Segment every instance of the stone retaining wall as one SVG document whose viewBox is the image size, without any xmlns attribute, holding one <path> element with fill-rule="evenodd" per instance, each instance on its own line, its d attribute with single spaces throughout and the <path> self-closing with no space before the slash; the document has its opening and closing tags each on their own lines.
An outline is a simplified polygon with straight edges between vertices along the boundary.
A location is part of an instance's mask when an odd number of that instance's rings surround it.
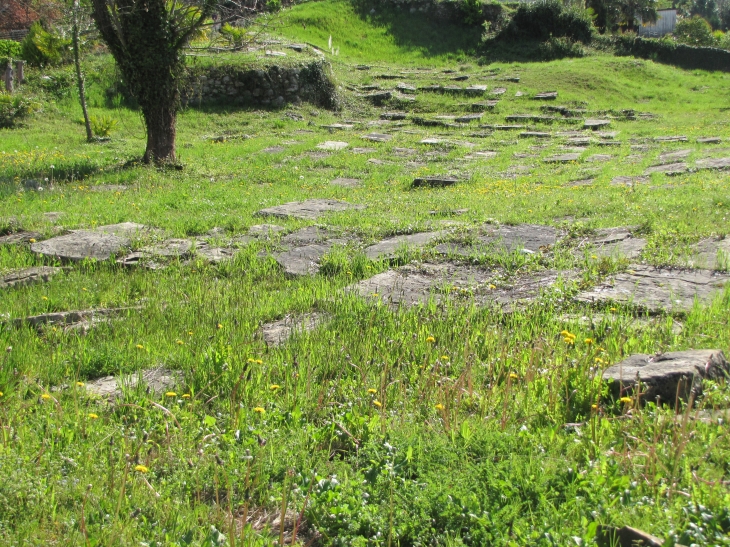
<svg viewBox="0 0 730 547">
<path fill-rule="evenodd" d="M 257 68 L 239 66 L 189 67 L 182 89 L 183 104 L 190 106 L 222 104 L 273 107 L 280 107 L 290 103 L 308 102 L 326 108 L 333 109 L 337 108 L 337 98 L 329 64 L 321 59 L 291 66 L 280 66 L 274 65 Z"/>
</svg>

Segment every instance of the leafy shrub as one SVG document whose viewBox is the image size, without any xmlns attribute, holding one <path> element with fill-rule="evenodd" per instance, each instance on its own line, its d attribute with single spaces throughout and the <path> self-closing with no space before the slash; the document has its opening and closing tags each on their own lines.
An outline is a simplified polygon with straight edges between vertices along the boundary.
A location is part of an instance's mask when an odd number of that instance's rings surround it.
<svg viewBox="0 0 730 547">
<path fill-rule="evenodd" d="M 481 24 L 484 19 L 482 8 L 481 0 L 462 0 L 459 5 L 462 14 L 463 20 L 467 25 Z"/>
<path fill-rule="evenodd" d="M 549 60 L 560 59 L 568 57 L 581 57 L 585 56 L 585 52 L 580 42 L 576 42 L 568 37 L 551 37 L 545 42 L 541 43 L 538 49 L 540 55 L 543 60 Z"/>
<path fill-rule="evenodd" d="M 99 116 L 91 116 L 90 121 L 93 134 L 100 137 L 109 137 L 113 130 L 115 130 L 118 124 L 118 121 L 110 116 L 104 115 Z"/>
<path fill-rule="evenodd" d="M 46 31 L 37 21 L 31 27 L 28 34 L 21 43 L 21 51 L 23 59 L 33 66 L 43 66 L 59 64 L 67 59 L 69 52 L 70 40 Z"/>
<path fill-rule="evenodd" d="M 238 27 L 234 27 L 227 23 L 221 27 L 219 32 L 224 39 L 233 47 L 238 48 L 243 47 L 247 40 L 247 29 Z"/>
<path fill-rule="evenodd" d="M 23 119 L 39 108 L 38 103 L 29 98 L 18 95 L 12 96 L 8 94 L 0 94 L 0 128 L 11 128 L 16 126 Z"/>
<path fill-rule="evenodd" d="M 544 43 L 553 37 L 566 37 L 578 42 L 589 43 L 592 37 L 592 23 L 588 14 L 583 10 L 565 7 L 559 0 L 546 0 L 533 3 L 521 4 L 515 12 L 511 20 L 497 38 L 513 40 L 535 40 Z"/>
<path fill-rule="evenodd" d="M 684 18 L 677 22 L 674 34 L 679 42 L 695 46 L 711 46 L 715 45 L 715 41 L 710 24 L 698 15 L 690 18 Z"/>
<path fill-rule="evenodd" d="M 266 7 L 267 11 L 272 12 L 279 12 L 282 8 L 282 4 L 281 0 L 267 0 L 266 5 Z"/>
<path fill-rule="evenodd" d="M 0 40 L 0 70 L 4 69 L 11 58 L 16 58 L 20 57 L 21 53 L 21 47 L 19 43 L 12 40 Z"/>
</svg>

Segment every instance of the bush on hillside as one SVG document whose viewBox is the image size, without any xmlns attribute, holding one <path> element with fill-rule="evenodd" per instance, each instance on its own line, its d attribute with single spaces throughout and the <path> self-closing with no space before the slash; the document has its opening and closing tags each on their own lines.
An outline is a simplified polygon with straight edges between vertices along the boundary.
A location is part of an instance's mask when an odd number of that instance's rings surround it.
<svg viewBox="0 0 730 547">
<path fill-rule="evenodd" d="M 590 17 L 584 10 L 566 7 L 558 0 L 543 0 L 532 3 L 521 4 L 515 12 L 510 21 L 498 35 L 496 39 L 517 40 L 528 40 L 545 42 L 552 38 L 567 38 L 576 42 L 589 43 L 592 38 L 592 23 Z"/>
<path fill-rule="evenodd" d="M 580 42 L 577 42 L 567 37 L 552 37 L 539 45 L 538 50 L 541 59 L 546 61 L 550 60 L 554 60 L 571 57 L 581 57 L 585 56 L 585 51 Z"/>
<path fill-rule="evenodd" d="M 18 125 L 20 121 L 28 116 L 33 112 L 39 108 L 39 104 L 32 99 L 18 95 L 12 96 L 3 92 L 0 96 L 0 128 L 12 128 Z"/>
<path fill-rule="evenodd" d="M 4 71 L 8 63 L 11 59 L 20 57 L 21 52 L 21 48 L 19 43 L 12 40 L 0 40 L 0 71 Z"/>
<path fill-rule="evenodd" d="M 40 23 L 36 22 L 31 27 L 28 33 L 21 43 L 22 58 L 31 65 L 36 66 L 46 66 L 59 64 L 69 59 L 71 40 L 45 30 Z"/>
</svg>

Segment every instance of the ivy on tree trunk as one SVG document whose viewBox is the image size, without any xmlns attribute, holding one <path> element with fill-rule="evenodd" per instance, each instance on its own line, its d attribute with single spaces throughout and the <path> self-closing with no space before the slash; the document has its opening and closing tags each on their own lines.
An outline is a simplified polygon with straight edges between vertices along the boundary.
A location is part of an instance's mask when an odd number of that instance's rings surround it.
<svg viewBox="0 0 730 547">
<path fill-rule="evenodd" d="M 183 48 L 214 10 L 218 0 L 199 0 L 193 3 L 176 2 L 168 0 L 92 0 L 92 16 L 103 39 L 109 48 L 132 94 L 140 105 L 147 132 L 147 146 L 143 160 L 148 163 L 174 163 L 176 159 L 175 151 L 176 117 L 180 104 L 180 94 L 178 84 L 184 68 Z"/>
</svg>

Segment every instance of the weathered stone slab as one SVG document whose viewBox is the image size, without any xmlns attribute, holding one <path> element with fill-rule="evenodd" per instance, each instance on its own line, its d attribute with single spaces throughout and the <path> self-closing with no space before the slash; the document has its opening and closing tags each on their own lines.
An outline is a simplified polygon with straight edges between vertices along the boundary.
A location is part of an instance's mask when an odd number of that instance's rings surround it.
<svg viewBox="0 0 730 547">
<path fill-rule="evenodd" d="M 617 227 L 615 228 L 599 229 L 594 234 L 580 242 L 577 247 L 578 254 L 582 255 L 585 247 L 589 245 L 592 246 L 590 254 L 599 257 L 636 259 L 640 256 L 647 243 L 646 239 L 634 237 L 630 228 Z"/>
<path fill-rule="evenodd" d="M 719 137 L 706 137 L 702 138 L 698 138 L 696 142 L 702 144 L 718 144 L 722 142 L 722 139 Z"/>
<path fill-rule="evenodd" d="M 439 145 L 446 144 L 446 141 L 440 139 L 434 138 L 426 138 L 419 141 L 420 144 L 433 145 Z"/>
<path fill-rule="evenodd" d="M 585 129 L 596 130 L 600 129 L 609 125 L 611 120 L 605 119 L 586 119 L 583 126 Z"/>
<path fill-rule="evenodd" d="M 656 142 L 686 142 L 688 137 L 684 136 L 660 136 L 653 139 Z"/>
<path fill-rule="evenodd" d="M 601 162 L 610 161 L 614 156 L 606 154 L 595 154 L 588 157 L 587 157 L 585 161 L 590 162 Z"/>
<path fill-rule="evenodd" d="M 265 342 L 269 347 L 275 347 L 283 345 L 294 335 L 312 331 L 329 318 L 327 314 L 314 312 L 316 313 L 311 313 L 293 316 L 289 315 L 280 320 L 264 324 L 262 327 L 262 335 Z"/>
<path fill-rule="evenodd" d="M 504 94 L 507 90 L 506 88 L 502 87 L 498 87 L 491 90 L 490 94 L 495 95 L 500 95 Z"/>
<path fill-rule="evenodd" d="M 482 112 L 488 110 L 492 110 L 498 105 L 498 100 L 490 100 L 482 102 L 474 103 L 471 106 L 471 110 L 477 112 Z"/>
<path fill-rule="evenodd" d="M 362 210 L 366 206 L 348 203 L 343 201 L 328 199 L 312 199 L 299 202 L 291 202 L 276 206 L 263 209 L 255 213 L 260 216 L 272 216 L 282 218 L 296 218 L 300 219 L 311 220 L 330 212 L 337 212 L 351 210 Z"/>
<path fill-rule="evenodd" d="M 324 150 L 337 151 L 345 148 L 350 145 L 346 142 L 336 141 L 326 141 L 319 144 L 318 143 L 317 148 Z"/>
<path fill-rule="evenodd" d="M 366 256 L 371 260 L 377 260 L 392 259 L 396 258 L 398 250 L 404 248 L 412 248 L 421 249 L 444 235 L 444 232 L 423 232 L 414 234 L 395 236 L 384 240 L 368 247 L 364 251 Z"/>
<path fill-rule="evenodd" d="M 182 381 L 182 375 L 178 372 L 161 367 L 137 372 L 127 377 L 106 376 L 86 383 L 85 387 L 89 393 L 106 399 L 112 402 L 122 397 L 124 389 L 134 389 L 143 387 L 158 396 L 169 391 Z"/>
<path fill-rule="evenodd" d="M 683 313 L 690 311 L 696 300 L 703 304 L 709 303 L 723 288 L 730 280 L 730 275 L 704 270 L 685 270 L 663 269 L 640 265 L 635 265 L 625 272 L 615 275 L 604 283 L 581 293 L 575 298 L 579 301 L 590 303 L 601 303 L 614 302 L 633 305 L 652 313 L 670 312 Z"/>
<path fill-rule="evenodd" d="M 45 325 L 70 325 L 87 321 L 91 321 L 95 318 L 110 317 L 133 311 L 139 311 L 141 307 L 122 307 L 120 308 L 102 308 L 72 311 L 58 312 L 43 314 L 16 319 L 12 321 L 13 326 L 18 327 L 27 325 L 35 328 L 39 328 Z"/>
<path fill-rule="evenodd" d="M 330 183 L 331 185 L 349 188 L 355 188 L 360 186 L 362 182 L 358 179 L 352 178 L 346 178 L 338 177 L 340 178 L 333 179 Z"/>
<path fill-rule="evenodd" d="M 580 158 L 580 153 L 571 153 L 567 154 L 563 154 L 550 156 L 543 159 L 543 162 L 548 163 L 565 163 L 578 161 Z"/>
<path fill-rule="evenodd" d="M 273 147 L 268 147 L 261 150 L 262 153 L 273 154 L 284 152 L 286 148 L 282 146 L 271 146 Z"/>
<path fill-rule="evenodd" d="M 392 139 L 392 135 L 379 133 L 370 133 L 365 135 L 360 138 L 367 140 L 375 142 L 386 142 Z"/>
<path fill-rule="evenodd" d="M 451 78 L 452 81 L 464 81 L 468 80 L 469 76 L 470 75 L 463 74 L 465 75 L 459 75 Z"/>
<path fill-rule="evenodd" d="M 345 288 L 347 292 L 356 294 L 364 298 L 376 298 L 389 305 L 408 307 L 433 301 L 440 304 L 448 299 L 455 302 L 462 299 L 480 306 L 497 306 L 510 310 L 539 296 L 542 290 L 548 287 L 564 276 L 573 277 L 573 272 L 546 271 L 519 276 L 507 280 L 499 270 L 494 270 L 472 265 L 446 263 L 433 263 L 413 264 L 407 265 L 396 270 L 390 270 Z"/>
<path fill-rule="evenodd" d="M 416 86 L 409 84 L 404 83 L 400 83 L 396 85 L 396 90 L 402 93 L 409 94 L 415 93 L 416 91 Z"/>
<path fill-rule="evenodd" d="M 0 277 L 0 289 L 23 286 L 39 282 L 47 282 L 55 275 L 62 271 L 63 268 L 43 266 L 41 267 L 33 267 L 12 271 Z"/>
<path fill-rule="evenodd" d="M 354 154 L 368 154 L 372 153 L 377 152 L 377 149 L 373 148 L 365 147 L 355 147 L 351 149 Z"/>
<path fill-rule="evenodd" d="M 469 123 L 471 122 L 480 120 L 482 118 L 482 114 L 468 114 L 455 118 L 455 121 L 461 123 Z"/>
<path fill-rule="evenodd" d="M 655 355 L 635 354 L 605 370 L 603 374 L 603 380 L 611 382 L 611 388 L 615 397 L 634 394 L 639 381 L 641 389 L 640 400 L 655 402 L 658 398 L 661 402 L 674 406 L 677 398 L 684 401 L 689 400 L 692 389 L 699 395 L 702 387 L 702 379 L 723 379 L 730 375 L 730 365 L 721 350 L 688 350 Z"/>
<path fill-rule="evenodd" d="M 93 230 L 93 231 L 125 238 L 141 238 L 158 232 L 158 230 L 141 224 L 130 222 L 125 222 L 116 224 L 99 226 Z"/>
<path fill-rule="evenodd" d="M 417 150 L 409 148 L 393 148 L 392 152 L 393 152 L 394 155 L 399 156 L 409 156 L 413 155 L 417 153 Z"/>
<path fill-rule="evenodd" d="M 194 245 L 194 241 L 183 239 L 168 239 L 168 240 L 141 248 L 139 252 L 155 257 L 178 258 L 189 255 L 193 249 Z"/>
<path fill-rule="evenodd" d="M 337 238 L 338 234 L 328 229 L 316 226 L 307 226 L 289 234 L 281 238 L 280 243 L 284 246 L 296 247 L 305 245 L 325 243 L 328 240 Z"/>
<path fill-rule="evenodd" d="M 553 245 L 557 242 L 562 233 L 550 226 L 525 224 L 517 225 L 486 225 L 481 228 L 481 233 L 476 236 L 474 244 L 469 246 L 461 244 L 445 243 L 435 247 L 436 251 L 443 254 L 454 254 L 467 257 L 488 252 L 524 252 L 530 254 L 548 250 Z"/>
<path fill-rule="evenodd" d="M 349 124 L 333 123 L 335 124 L 331 124 L 322 126 L 323 128 L 331 130 L 348 130 L 353 129 L 354 125 L 350 124 Z"/>
<path fill-rule="evenodd" d="M 661 165 L 658 165 L 647 168 L 644 173 L 646 175 L 653 173 L 663 173 L 667 175 L 675 175 L 679 174 L 686 173 L 688 169 L 688 165 L 683 162 L 679 162 L 675 163 Z"/>
<path fill-rule="evenodd" d="M 392 93 L 389 91 L 377 91 L 379 92 L 370 93 L 363 96 L 363 98 L 367 100 L 375 105 L 379 105 L 388 100 L 392 97 Z"/>
<path fill-rule="evenodd" d="M 19 232 L 11 233 L 0 237 L 0 245 L 16 245 L 30 243 L 35 243 L 35 241 L 42 238 L 41 234 L 37 232 L 27 231 L 21 231 Z"/>
<path fill-rule="evenodd" d="M 693 151 L 692 149 L 683 149 L 681 150 L 663 153 L 659 155 L 658 159 L 661 164 L 674 162 L 678 160 L 686 159 Z"/>
<path fill-rule="evenodd" d="M 70 234 L 31 244 L 31 250 L 37 254 L 55 257 L 62 260 L 80 261 L 85 259 L 98 260 L 107 260 L 112 256 L 120 253 L 131 244 L 130 238 L 120 237 L 106 233 L 81 231 L 77 231 Z"/>
<path fill-rule="evenodd" d="M 386 113 L 381 113 L 380 118 L 383 120 L 389 120 L 393 121 L 406 119 L 408 113 L 402 112 L 384 112 Z"/>
<path fill-rule="evenodd" d="M 552 116 L 548 116 L 532 114 L 514 114 L 505 116 L 505 121 L 510 122 L 524 122 L 547 123 L 551 123 L 559 119 Z"/>
<path fill-rule="evenodd" d="M 335 242 L 329 241 L 322 244 L 314 244 L 297 247 L 281 253 L 275 254 L 274 258 L 288 276 L 298 276 L 315 275 L 319 270 L 319 264 L 322 257 L 330 251 Z M 339 243 L 345 243 L 344 240 Z"/>
<path fill-rule="evenodd" d="M 254 225 L 249 228 L 248 235 L 255 237 L 265 237 L 267 238 L 279 233 L 284 232 L 288 229 L 287 228 L 279 225 L 271 224 L 260 224 L 258 225 Z"/>
<path fill-rule="evenodd" d="M 726 238 L 722 239 L 708 238 L 697 243 L 693 248 L 693 253 L 689 261 L 690 267 L 720 270 L 730 270 L 730 238 Z"/>
<path fill-rule="evenodd" d="M 448 176 L 429 176 L 425 177 L 419 177 L 414 179 L 411 186 L 415 188 L 422 187 L 442 187 L 451 186 L 459 182 L 459 178 Z"/>
<path fill-rule="evenodd" d="M 538 100 L 553 100 L 557 99 L 558 95 L 558 91 L 546 91 L 548 92 L 544 92 L 536 94 L 533 98 L 533 99 Z"/>
<path fill-rule="evenodd" d="M 494 151 L 477 151 L 463 157 L 466 159 L 490 159 L 496 157 L 498 154 Z"/>
<path fill-rule="evenodd" d="M 725 158 L 709 159 L 698 160 L 695 166 L 699 169 L 726 169 L 730 168 L 730 157 Z"/>
<path fill-rule="evenodd" d="M 235 255 L 236 249 L 225 247 L 212 247 L 205 245 L 196 249 L 196 256 L 197 256 L 209 262 L 216 264 L 232 259 Z"/>
<path fill-rule="evenodd" d="M 647 533 L 638 529 L 627 526 L 619 528 L 612 526 L 600 525 L 596 534 L 596 542 L 599 547 L 661 547 L 665 544 L 664 540 Z"/>
<path fill-rule="evenodd" d="M 553 134 L 546 132 L 527 131 L 519 133 L 519 137 L 524 138 L 551 138 Z"/>
<path fill-rule="evenodd" d="M 484 94 L 487 90 L 487 85 L 472 85 L 464 88 L 463 93 L 470 95 L 480 95 Z"/>
<path fill-rule="evenodd" d="M 569 181 L 569 182 L 565 184 L 565 186 L 570 187 L 578 187 L 591 186 L 595 181 L 595 179 L 589 178 L 587 179 L 582 179 Z"/>
</svg>

